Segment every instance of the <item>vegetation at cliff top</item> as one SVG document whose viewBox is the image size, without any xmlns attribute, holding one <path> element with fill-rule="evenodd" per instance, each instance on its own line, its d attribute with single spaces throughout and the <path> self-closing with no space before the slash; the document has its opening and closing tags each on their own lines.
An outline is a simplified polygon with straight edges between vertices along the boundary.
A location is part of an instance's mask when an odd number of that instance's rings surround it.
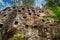
<svg viewBox="0 0 60 40">
<path fill-rule="evenodd" d="M 45 8 L 51 9 L 55 15 L 56 16 L 50 16 L 52 15 L 43 16 L 46 18 L 52 18 L 60 20 L 60 0 L 46 0 L 47 3 L 46 4 L 44 7 Z"/>
</svg>

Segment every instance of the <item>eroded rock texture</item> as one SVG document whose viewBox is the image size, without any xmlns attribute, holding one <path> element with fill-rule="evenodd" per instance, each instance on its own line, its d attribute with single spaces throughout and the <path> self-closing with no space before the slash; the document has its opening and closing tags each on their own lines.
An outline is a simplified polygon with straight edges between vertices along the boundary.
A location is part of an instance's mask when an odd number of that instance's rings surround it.
<svg viewBox="0 0 60 40">
<path fill-rule="evenodd" d="M 49 19 L 49 18 L 47 18 L 45 19 L 45 18 L 43 18 L 42 16 L 45 16 L 45 15 L 54 15 L 54 14 L 52 14 L 53 12 L 50 10 L 49 9 L 45 9 L 43 8 L 41 9 L 41 8 L 34 8 L 29 6 L 19 6 L 19 7 L 8 7 L 1 11 L 0 13 L 0 34 L 3 35 L 5 39 L 4 40 L 12 40 L 13 35 L 17 33 L 23 34 L 25 37 L 24 37 L 24 40 L 51 40 L 51 33 L 50 32 L 51 32 L 51 30 L 54 30 L 50 28 L 52 26 L 49 26 L 49 24 L 48 23 L 50 22 L 50 20 L 55 20 L 51 18 Z M 1 32 L 2 31 L 2 32 Z M 1 33 L 2 33 L 2 34 Z"/>
</svg>

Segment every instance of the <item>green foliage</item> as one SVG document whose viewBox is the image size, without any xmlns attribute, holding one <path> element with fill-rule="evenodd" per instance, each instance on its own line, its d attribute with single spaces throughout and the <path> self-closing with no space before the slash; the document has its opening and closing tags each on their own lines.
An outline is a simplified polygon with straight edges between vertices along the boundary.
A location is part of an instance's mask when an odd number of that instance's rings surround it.
<svg viewBox="0 0 60 40">
<path fill-rule="evenodd" d="M 22 5 L 27 6 L 33 6 L 35 4 L 35 0 L 22 0 Z"/>
<path fill-rule="evenodd" d="M 12 0 L 14 6 L 21 6 L 19 5 L 28 6 L 34 6 L 35 4 L 35 0 Z"/>
<path fill-rule="evenodd" d="M 60 7 L 56 6 L 50 6 L 49 8 L 54 12 L 55 16 L 51 16 L 49 15 L 43 17 L 47 18 L 52 18 L 60 20 Z"/>
<path fill-rule="evenodd" d="M 48 8 L 50 9 L 54 12 L 55 16 L 50 16 L 52 15 L 43 16 L 46 18 L 52 18 L 60 20 L 60 6 L 59 8 L 60 4 L 60 0 L 46 0 L 47 4 L 46 2 L 46 5 L 43 7 Z"/>
<path fill-rule="evenodd" d="M 56 6 L 60 6 L 60 0 L 46 0 L 48 6 L 55 5 Z"/>
<path fill-rule="evenodd" d="M 58 20 L 59 18 L 60 20 L 60 11 L 58 7 L 59 6 L 51 6 L 51 9 L 55 14 Z"/>
<path fill-rule="evenodd" d="M 0 40 L 2 40 L 2 37 L 0 35 Z"/>
<path fill-rule="evenodd" d="M 58 17 L 55 16 L 47 15 L 42 17 L 47 18 L 52 18 L 56 19 Z"/>
<path fill-rule="evenodd" d="M 13 40 L 23 40 L 24 36 L 21 34 L 15 34 L 13 38 Z"/>
<path fill-rule="evenodd" d="M 21 4 L 21 0 L 10 0 L 13 2 L 13 6 L 20 6 Z"/>
</svg>

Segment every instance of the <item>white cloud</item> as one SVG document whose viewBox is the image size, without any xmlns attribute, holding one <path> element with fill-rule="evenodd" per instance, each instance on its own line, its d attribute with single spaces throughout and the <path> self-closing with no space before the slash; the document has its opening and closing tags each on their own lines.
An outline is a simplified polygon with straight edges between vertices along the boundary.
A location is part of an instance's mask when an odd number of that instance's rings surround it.
<svg viewBox="0 0 60 40">
<path fill-rule="evenodd" d="M 0 3 L 2 3 L 2 5 L 5 5 L 3 1 L 4 0 L 0 0 Z"/>
</svg>

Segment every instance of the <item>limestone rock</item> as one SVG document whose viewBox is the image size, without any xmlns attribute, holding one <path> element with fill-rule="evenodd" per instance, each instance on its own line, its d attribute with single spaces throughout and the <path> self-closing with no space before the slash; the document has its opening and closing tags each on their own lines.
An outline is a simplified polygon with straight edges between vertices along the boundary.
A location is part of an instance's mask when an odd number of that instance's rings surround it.
<svg viewBox="0 0 60 40">
<path fill-rule="evenodd" d="M 1 11 L 0 14 L 0 29 L 2 30 L 2 34 L 5 38 L 5 40 L 12 40 L 13 35 L 17 33 L 23 34 L 25 37 L 25 39 L 23 40 L 47 40 L 47 34 L 48 32 L 47 33 L 43 30 L 47 30 L 47 28 L 49 28 L 45 23 L 51 19 L 46 19 L 41 16 L 49 15 L 47 14 L 51 15 L 55 15 L 51 12 L 52 11 L 48 9 L 36 8 L 31 7 L 27 6 L 20 6 L 18 7 L 8 7 Z M 9 36 L 12 35 L 12 37 Z M 0 32 L 1 32 L 1 31 L 0 30 Z M 9 33 L 9 34 L 8 35 L 8 33 Z M 10 34 L 11 33 L 13 34 Z M 49 35 L 50 35 L 50 34 L 49 33 Z"/>
</svg>

